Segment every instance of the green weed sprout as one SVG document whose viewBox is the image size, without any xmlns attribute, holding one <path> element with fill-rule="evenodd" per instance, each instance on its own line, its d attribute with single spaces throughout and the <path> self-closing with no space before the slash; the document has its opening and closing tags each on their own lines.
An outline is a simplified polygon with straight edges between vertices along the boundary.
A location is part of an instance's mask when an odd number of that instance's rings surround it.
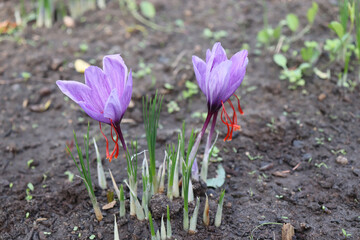
<svg viewBox="0 0 360 240">
<path fill-rule="evenodd" d="M 219 200 L 218 205 L 217 211 L 215 217 L 215 226 L 218 227 L 221 225 L 222 213 L 223 205 L 223 201 L 225 193 L 225 191 L 224 189 L 221 193 Z"/>
<path fill-rule="evenodd" d="M 350 238 L 352 234 L 348 233 L 347 233 L 345 229 L 342 229 L 342 232 L 346 240 L 349 236 Z"/>
<path fill-rule="evenodd" d="M 128 148 L 128 150 L 126 154 L 127 167 L 127 171 L 129 182 L 129 184 L 135 195 L 131 194 L 130 195 L 130 215 L 134 216 L 136 213 L 136 206 L 135 202 L 136 202 L 134 198 L 137 198 L 137 165 L 138 161 L 137 146 L 137 141 L 131 141 L 130 145 L 132 146 Z M 130 153 L 130 149 L 131 147 L 131 151 Z"/>
<path fill-rule="evenodd" d="M 120 240 L 119 234 L 118 227 L 116 219 L 116 215 L 114 213 L 114 240 Z"/>
<path fill-rule="evenodd" d="M 70 154 L 77 168 L 81 178 L 84 182 L 92 203 L 96 217 L 98 221 L 101 221 L 103 218 L 100 208 L 96 199 L 96 198 L 92 184 L 90 169 L 89 148 L 89 132 L 90 124 L 88 123 L 87 133 L 84 137 L 84 142 L 86 157 L 86 164 L 85 161 L 81 148 L 78 143 L 75 131 L 73 131 L 74 135 L 75 144 L 77 151 L 79 159 L 80 165 L 78 164 L 69 147 L 70 146 L 66 146 L 68 151 Z"/>
<path fill-rule="evenodd" d="M 151 186 L 149 180 L 149 173 L 147 161 L 145 152 L 144 154 L 144 158 L 142 166 L 142 177 L 143 189 L 142 202 L 142 206 L 145 212 L 146 217 L 148 217 L 148 211 L 149 213 L 148 207 L 150 196 Z"/>
<path fill-rule="evenodd" d="M 135 195 L 136 194 L 132 188 L 127 182 L 128 181 L 124 180 L 125 183 L 128 187 L 130 191 L 130 196 L 132 195 L 133 200 L 134 198 L 135 204 L 135 211 L 137 219 L 141 221 L 145 219 L 144 209 L 143 208 L 139 201 Z"/>
<path fill-rule="evenodd" d="M 273 57 L 274 62 L 283 69 L 281 72 L 280 76 L 280 80 L 288 79 L 290 83 L 289 89 L 295 89 L 300 86 L 300 87 L 305 85 L 305 80 L 301 77 L 303 77 L 303 71 L 311 66 L 309 63 L 302 63 L 298 68 L 294 69 L 289 69 L 287 66 L 287 60 L 285 56 L 281 54 L 275 54 Z"/>
<path fill-rule="evenodd" d="M 163 217 L 162 215 L 161 222 L 161 233 L 160 231 L 161 240 L 166 240 L 167 236 L 166 234 L 166 230 L 163 218 Z"/>
<path fill-rule="evenodd" d="M 355 20 L 356 38 L 356 44 L 357 48 L 356 49 L 356 53 L 358 61 L 358 83 L 360 83 L 360 0 L 356 0 L 355 3 L 355 11 L 354 9 L 355 15 Z"/>
<path fill-rule="evenodd" d="M 275 28 L 270 27 L 268 23 L 267 4 L 265 0 L 263 0 L 263 10 L 264 8 L 263 21 L 264 25 L 263 29 L 258 32 L 257 36 L 257 40 L 261 45 L 265 45 L 267 48 L 272 44 L 274 43 L 280 38 L 282 29 L 282 24 L 279 23 L 277 27 Z"/>
<path fill-rule="evenodd" d="M 195 234 L 196 232 L 196 228 L 198 215 L 200 204 L 200 199 L 201 198 L 197 197 L 196 205 L 192 216 L 190 222 L 189 233 L 191 234 Z"/>
<path fill-rule="evenodd" d="M 184 159 L 182 164 L 183 184 L 182 182 L 183 190 L 184 208 L 183 221 L 183 227 L 186 232 L 189 228 L 188 203 L 189 201 L 189 190 L 191 186 L 190 180 L 191 176 L 192 165 L 193 165 L 195 158 L 191 158 L 191 161 L 189 156 L 194 145 L 195 139 L 195 137 L 194 130 L 192 130 L 189 140 L 188 145 L 187 152 L 185 160 Z"/>
<path fill-rule="evenodd" d="M 41 27 L 45 26 L 49 29 L 52 25 L 52 17 L 53 5 L 53 1 L 51 0 L 38 0 L 37 3 L 37 14 L 36 23 L 37 27 Z"/>
<path fill-rule="evenodd" d="M 95 138 L 93 138 L 93 141 L 97 158 L 97 164 L 98 182 L 99 185 L 103 190 L 107 188 L 107 185 L 104 170 L 102 165 L 102 161 L 101 158 Z"/>
<path fill-rule="evenodd" d="M 177 196 L 179 195 L 178 178 L 178 165 L 180 154 L 179 147 L 177 151 L 175 150 L 175 146 L 168 145 L 167 156 L 167 163 L 168 175 L 167 194 L 168 198 L 172 201 L 174 195 L 173 194 L 173 190 L 175 190 L 174 192 Z M 179 144 L 178 146 L 180 146 L 180 134 L 179 137 Z"/>
<path fill-rule="evenodd" d="M 158 185 L 156 176 L 155 155 L 155 146 L 156 142 L 157 130 L 159 124 L 159 120 L 162 103 L 163 97 L 158 97 L 157 92 L 156 92 L 155 96 L 152 100 L 147 97 L 142 99 L 143 105 L 143 116 L 147 142 L 150 160 L 149 173 L 149 180 L 152 188 L 151 191 L 153 193 L 158 193 Z"/>
<path fill-rule="evenodd" d="M 155 232 L 153 222 L 151 212 L 149 211 L 148 215 L 150 227 L 151 235 L 151 240 L 157 240 L 157 238 Z"/>
<path fill-rule="evenodd" d="M 359 0 L 353 1 L 343 0 L 345 1 L 339 1 L 339 16 L 340 22 L 336 21 L 333 21 L 327 26 L 337 35 L 338 39 L 327 39 L 325 45 L 323 49 L 330 52 L 330 63 L 335 60 L 340 60 L 344 65 L 344 71 L 339 74 L 339 79 L 337 85 L 343 87 L 349 87 L 354 83 L 347 79 L 348 75 L 349 65 L 352 54 L 354 53 L 360 61 L 358 53 L 359 53 L 360 30 L 358 29 L 359 15 Z M 355 33 L 356 37 L 357 47 L 353 43 L 352 33 L 354 28 L 355 25 Z M 350 21 L 350 26 L 347 25 Z"/>
<path fill-rule="evenodd" d="M 307 18 L 308 22 L 306 26 L 298 32 L 291 37 L 288 42 L 290 43 L 298 40 L 302 38 L 305 34 L 309 32 L 315 20 L 318 10 L 318 5 L 316 2 L 312 2 L 312 6 L 307 10 Z M 299 24 L 299 21 L 297 16 L 293 14 L 288 14 L 286 18 L 286 22 L 288 26 L 292 32 L 296 32 L 298 28 Z"/>
<path fill-rule="evenodd" d="M 167 229 L 166 230 L 168 240 L 169 238 L 170 240 L 172 236 L 172 232 L 171 223 L 170 214 L 169 205 L 167 205 L 167 227 L 166 225 Z"/>
<path fill-rule="evenodd" d="M 124 193 L 123 186 L 121 183 L 120 188 L 120 200 L 119 198 L 120 204 L 120 217 L 124 217 L 126 213 L 125 206 L 125 198 Z"/>
<path fill-rule="evenodd" d="M 158 171 L 157 181 L 158 183 L 158 193 L 163 193 L 165 188 L 165 182 L 166 166 L 167 161 L 166 150 L 165 152 L 165 156 L 163 162 L 163 163 L 160 167 Z"/>
</svg>

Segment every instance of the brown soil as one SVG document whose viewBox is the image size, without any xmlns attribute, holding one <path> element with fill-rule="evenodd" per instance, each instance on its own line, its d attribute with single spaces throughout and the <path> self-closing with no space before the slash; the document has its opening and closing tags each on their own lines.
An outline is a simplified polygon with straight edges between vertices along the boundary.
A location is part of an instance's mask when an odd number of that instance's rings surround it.
<svg viewBox="0 0 360 240">
<path fill-rule="evenodd" d="M 249 239 L 252 229 L 265 222 L 290 223 L 295 227 L 295 239 L 343 239 L 341 228 L 352 234 L 351 239 L 360 239 L 360 188 L 359 184 L 360 170 L 359 156 L 360 132 L 360 96 L 358 86 L 353 92 L 336 87 L 337 75 L 333 72 L 331 80 L 322 80 L 314 76 L 306 78 L 305 93 L 300 89 L 294 91 L 288 90 L 288 82 L 278 80 L 280 70 L 272 61 L 272 54 L 265 51 L 255 55 L 256 34 L 262 27 L 262 1 L 207 1 L 165 1 L 157 0 L 157 23 L 163 24 L 183 18 L 185 29 L 178 33 L 164 33 L 148 29 L 144 32 L 128 32 L 137 22 L 128 14 L 121 13 L 115 0 L 110 2 L 105 10 L 86 13 L 84 22 L 78 21 L 75 29 L 66 29 L 58 22 L 50 29 L 36 29 L 29 26 L 15 37 L 2 37 L 0 48 L 0 203 L 0 239 L 87 239 L 94 234 L 97 239 L 113 239 L 113 214 L 118 213 L 118 205 L 103 212 L 104 220 L 100 223 L 96 221 L 88 195 L 82 182 L 76 176 L 71 184 L 64 173 L 68 170 L 76 174 L 76 168 L 65 150 L 65 143 L 71 141 L 73 128 L 80 136 L 86 132 L 87 120 L 91 122 L 90 135 L 99 137 L 98 144 L 104 156 L 105 141 L 101 138 L 97 123 L 86 116 L 82 110 L 71 101 L 66 101 L 54 82 L 59 79 L 83 80 L 83 76 L 75 71 L 73 64 L 78 57 L 101 67 L 104 54 L 121 53 L 129 68 L 137 71 L 140 59 L 152 66 L 152 76 L 157 79 L 154 87 L 151 76 L 134 79 L 133 101 L 135 105 L 127 110 L 122 128 L 126 139 L 137 135 L 141 150 L 146 148 L 141 110 L 141 96 L 154 94 L 158 88 L 164 95 L 165 104 L 176 99 L 181 109 L 178 113 L 168 114 L 163 107 L 158 134 L 157 159 L 162 160 L 166 144 L 175 143 L 177 133 L 173 130 L 181 127 L 182 120 L 186 120 L 189 134 L 191 127 L 200 128 L 203 120 L 190 117 L 195 111 L 206 112 L 205 97 L 200 93 L 188 100 L 179 100 L 186 80 L 196 81 L 192 70 L 191 55 L 203 56 L 214 41 L 202 37 L 204 27 L 228 31 L 228 37 L 221 39 L 222 44 L 232 55 L 239 50 L 244 42 L 251 46 L 247 76 L 237 93 L 241 97 L 244 114 L 239 120 L 242 127 L 231 142 L 217 141 L 227 176 L 224 187 L 226 191 L 222 225 L 218 228 L 211 226 L 207 228 L 202 225 L 202 217 L 198 218 L 198 233 L 190 236 L 182 230 L 182 209 L 180 200 L 180 212 L 172 216 L 173 236 L 177 239 Z M 269 22 L 275 24 L 289 12 L 296 13 L 305 25 L 306 11 L 312 1 L 289 1 L 271 0 L 269 4 Z M 305 38 L 320 40 L 330 37 L 326 24 L 336 16 L 337 9 L 331 1 L 319 0 L 319 12 L 313 29 Z M 118 220 L 121 239 L 151 239 L 148 221 L 142 222 L 128 216 Z M 126 178 L 125 159 L 122 154 L 118 159 L 104 163 L 104 169 L 111 169 L 118 183 Z M 266 225 L 253 232 L 255 239 L 281 239 L 281 225 Z M 0 19 L 12 20 L 15 3 L 11 1 L 0 2 Z M 212 226 L 220 189 L 209 189 L 211 224 Z M 101 190 L 94 180 L 97 198 L 101 206 L 107 203 L 106 192 Z M 32 110 L 50 99 L 52 104 L 48 110 L 40 113 Z M 34 186 L 32 201 L 26 201 L 26 186 L 30 181 Z M 347 162 L 340 164 L 335 160 L 343 154 L 333 152 L 345 149 Z M 91 148 L 93 179 L 96 175 L 95 151 Z M 219 139 L 225 138 L 226 129 L 218 120 L 217 129 L 221 132 Z M 214 176 L 218 163 L 211 163 L 209 170 L 210 177 Z M 26 71 L 33 75 L 25 83 L 20 74 Z M 78 46 L 85 42 L 90 49 L 82 54 Z M 164 90 L 165 82 L 176 86 L 173 91 Z M 289 171 L 285 177 L 276 176 L 277 171 Z M 262 159 L 250 160 L 246 155 L 258 156 Z M 318 101 L 319 94 L 325 94 L 325 99 Z M 203 208 L 204 198 L 202 193 L 200 214 Z M 34 160 L 29 169 L 26 162 Z M 155 227 L 159 226 L 160 220 L 156 218 Z M 327 62 L 327 57 L 323 56 L 320 61 Z M 354 79 L 355 71 L 349 74 Z M 290 170 L 300 163 L 296 170 Z"/>
</svg>

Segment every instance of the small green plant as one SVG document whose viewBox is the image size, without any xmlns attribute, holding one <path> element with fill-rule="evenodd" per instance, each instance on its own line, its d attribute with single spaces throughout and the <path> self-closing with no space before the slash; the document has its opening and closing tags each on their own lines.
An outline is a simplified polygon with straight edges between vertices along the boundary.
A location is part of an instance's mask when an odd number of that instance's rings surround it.
<svg viewBox="0 0 360 240">
<path fill-rule="evenodd" d="M 342 234 L 344 235 L 345 239 L 351 236 L 353 234 L 347 233 L 345 229 L 342 229 Z"/>
<path fill-rule="evenodd" d="M 259 159 L 263 159 L 263 156 L 259 154 L 255 156 L 252 156 L 249 152 L 245 152 L 245 154 L 249 159 L 249 160 L 253 161 Z"/>
<path fill-rule="evenodd" d="M 266 123 L 266 125 L 269 129 L 270 127 L 271 132 L 277 132 L 277 128 L 276 126 L 275 119 L 276 118 L 272 117 L 270 123 Z"/>
<path fill-rule="evenodd" d="M 221 190 L 223 191 L 221 192 L 218 204 L 217 211 L 215 217 L 215 226 L 218 227 L 221 225 L 222 212 L 223 206 L 223 202 L 225 201 L 223 201 L 225 194 L 225 190 Z"/>
<path fill-rule="evenodd" d="M 287 79 L 289 81 L 290 85 L 289 84 L 289 89 L 295 89 L 300 86 L 301 87 L 305 85 L 305 81 L 303 78 L 303 71 L 311 66 L 310 65 L 309 63 L 303 63 L 298 67 L 294 69 L 294 68 L 289 69 L 287 66 L 287 60 L 285 56 L 281 54 L 275 54 L 273 58 L 275 63 L 283 69 L 280 75 L 280 79 L 283 80 Z"/>
<path fill-rule="evenodd" d="M 120 204 L 120 217 L 124 217 L 126 213 L 125 204 L 125 197 L 122 183 L 120 186 L 120 200 L 119 198 Z"/>
<path fill-rule="evenodd" d="M 197 84 L 192 82 L 188 80 L 188 81 L 185 82 L 186 90 L 183 90 L 182 92 L 184 100 L 185 99 L 191 98 L 192 96 L 197 94 L 199 91 L 198 92 L 198 88 Z"/>
<path fill-rule="evenodd" d="M 154 228 L 152 216 L 150 210 L 148 214 L 149 214 L 148 218 L 149 216 L 149 221 L 151 236 L 151 240 L 157 240 L 157 239 Z"/>
<path fill-rule="evenodd" d="M 97 167 L 98 179 L 98 183 L 101 189 L 105 190 L 107 187 L 107 185 L 104 170 L 102 164 L 101 156 L 97 146 L 95 138 L 93 138 L 93 142 L 97 158 Z"/>
<path fill-rule="evenodd" d="M 277 27 L 273 28 L 268 24 L 267 8 L 267 4 L 265 0 L 263 2 L 264 15 L 263 13 L 263 21 L 264 25 L 263 29 L 258 32 L 257 36 L 257 40 L 260 45 L 264 45 L 267 47 L 268 47 L 272 44 L 276 43 L 278 40 L 280 38 L 282 29 L 283 23 L 279 23 Z"/>
<path fill-rule="evenodd" d="M 30 168 L 31 168 L 31 166 L 34 161 L 34 159 L 31 159 L 27 161 L 27 167 Z"/>
<path fill-rule="evenodd" d="M 85 43 L 81 43 L 80 45 L 79 43 L 79 48 L 81 52 L 86 53 L 87 52 L 89 48 L 87 44 Z"/>
<path fill-rule="evenodd" d="M 319 145 L 324 145 L 325 144 L 324 139 L 323 137 L 317 138 L 319 137 L 315 137 L 316 144 Z"/>
<path fill-rule="evenodd" d="M 172 114 L 171 113 L 180 111 L 180 109 L 176 101 L 171 101 L 166 105 L 167 107 L 168 113 Z"/>
<path fill-rule="evenodd" d="M 327 170 L 329 168 L 325 163 L 321 162 L 320 164 L 316 163 L 314 165 L 318 168 L 325 167 Z"/>
<path fill-rule="evenodd" d="M 151 2 L 147 1 L 141 1 L 140 4 L 140 10 L 142 14 L 143 15 L 148 18 L 151 19 L 153 19 L 156 15 L 156 10 L 154 6 Z"/>
<path fill-rule="evenodd" d="M 169 239 L 171 239 L 172 235 L 172 229 L 171 225 L 170 212 L 169 205 L 167 205 L 167 226 L 166 231 L 168 240 Z"/>
<path fill-rule="evenodd" d="M 196 137 L 194 133 L 194 130 L 192 130 L 190 137 L 188 141 L 188 146 L 187 151 L 185 156 L 186 156 L 182 163 L 183 183 L 182 182 L 183 188 L 183 194 L 182 196 L 184 201 L 183 222 L 183 227 L 185 231 L 189 231 L 189 215 L 188 217 L 189 212 L 188 211 L 189 193 L 192 193 L 192 188 L 190 179 L 192 170 L 192 167 L 194 163 L 195 158 L 190 157 L 190 154 L 195 142 Z M 183 145 L 185 140 L 183 137 Z"/>
<path fill-rule="evenodd" d="M 120 240 L 118 227 L 116 219 L 116 215 L 114 213 L 114 240 Z"/>
<path fill-rule="evenodd" d="M 315 63 L 319 57 L 321 52 L 320 53 L 320 48 L 318 43 L 315 41 L 305 41 L 305 43 L 303 44 L 306 46 L 302 48 L 300 52 L 303 60 L 304 62 L 308 62 L 311 64 Z"/>
<path fill-rule="evenodd" d="M 151 67 L 152 69 L 152 64 L 146 64 L 142 61 L 140 61 L 138 65 L 139 69 L 140 70 L 132 72 L 132 76 L 136 78 L 144 78 L 146 76 L 151 74 L 152 72 Z"/>
<path fill-rule="evenodd" d="M 92 184 L 90 168 L 89 147 L 89 132 L 90 124 L 88 123 L 87 133 L 84 137 L 84 141 L 85 153 L 86 159 L 84 159 L 82 150 L 78 143 L 77 138 L 75 131 L 73 131 L 74 135 L 74 140 L 78 155 L 79 161 L 79 165 L 78 163 L 73 155 L 72 151 L 71 150 L 68 145 L 66 146 L 68 151 L 70 154 L 77 168 L 81 178 L 84 182 L 93 206 L 96 217 L 98 221 L 101 221 L 103 217 L 95 195 L 94 190 Z"/>
<path fill-rule="evenodd" d="M 32 200 L 33 197 L 30 192 L 34 191 L 34 187 L 32 183 L 30 182 L 27 184 L 26 195 L 25 199 L 29 202 L 31 200 Z"/>
<path fill-rule="evenodd" d="M 27 72 L 22 72 L 21 75 L 22 78 L 26 81 L 32 76 L 31 73 Z"/>
<path fill-rule="evenodd" d="M 157 129 L 159 125 L 159 120 L 162 103 L 163 97 L 157 95 L 157 91 L 153 99 L 143 97 L 142 101 L 143 105 L 143 116 L 147 142 L 150 161 L 149 170 L 149 181 L 151 185 L 151 193 L 158 193 L 158 185 L 156 177 L 155 154 L 155 148 L 157 132 Z"/>
<path fill-rule="evenodd" d="M 337 150 L 332 149 L 331 151 L 334 155 L 343 154 L 341 155 L 346 155 L 347 153 L 345 149 L 341 149 L 336 151 Z"/>
<path fill-rule="evenodd" d="M 213 31 L 208 28 L 205 28 L 203 31 L 203 36 L 208 39 L 213 39 L 214 41 L 218 41 L 222 39 L 223 38 L 227 37 L 228 35 L 227 31 L 222 30 L 218 31 Z"/>
<path fill-rule="evenodd" d="M 70 171 L 68 170 L 63 173 L 68 176 L 68 181 L 71 182 L 72 182 L 74 178 L 74 174 Z"/>
</svg>

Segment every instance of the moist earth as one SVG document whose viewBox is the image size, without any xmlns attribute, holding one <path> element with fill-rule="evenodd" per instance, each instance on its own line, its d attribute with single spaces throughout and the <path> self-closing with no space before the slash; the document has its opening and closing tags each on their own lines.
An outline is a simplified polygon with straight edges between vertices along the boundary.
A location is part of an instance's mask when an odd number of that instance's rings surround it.
<svg viewBox="0 0 360 240">
<path fill-rule="evenodd" d="M 201 92 L 187 99 L 182 98 L 186 80 L 196 82 L 192 67 L 191 56 L 196 55 L 204 59 L 206 49 L 211 47 L 215 40 L 202 37 L 203 29 L 224 30 L 229 34 L 220 41 L 230 54 L 236 53 L 244 43 L 250 44 L 249 63 L 245 80 L 236 93 L 241 99 L 241 105 L 245 114 L 238 118 L 242 130 L 235 133 L 231 142 L 223 142 L 227 130 L 218 119 L 219 139 L 217 145 L 222 162 L 210 162 L 209 177 L 215 177 L 218 165 L 222 164 L 226 172 L 226 183 L 219 189 L 206 188 L 195 193 L 202 199 L 196 234 L 190 235 L 182 230 L 182 200 L 173 200 L 171 218 L 174 239 L 248 239 L 252 236 L 256 239 L 281 239 L 281 225 L 269 224 L 252 230 L 263 223 L 291 223 L 295 229 L 294 239 L 344 239 L 342 229 L 351 234 L 350 239 L 360 239 L 359 179 L 360 175 L 359 151 L 360 137 L 360 101 L 359 86 L 352 91 L 337 87 L 337 72 L 342 71 L 341 66 L 334 65 L 331 79 L 322 80 L 315 76 L 305 77 L 306 86 L 290 91 L 288 82 L 279 80 L 280 69 L 273 63 L 272 53 L 266 50 L 256 51 L 256 34 L 263 26 L 262 16 L 263 12 L 262 1 L 205 1 L 169 1 L 155 0 L 157 10 L 156 23 L 162 26 L 181 18 L 185 26 L 176 32 L 166 33 L 145 28 L 138 32 L 139 24 L 129 13 L 121 12 L 116 1 L 110 1 L 105 9 L 87 12 L 74 28 L 66 28 L 57 21 L 51 29 L 27 27 L 15 37 L 1 36 L 0 53 L 0 228 L 0 239 L 88 239 L 92 234 L 97 239 L 113 239 L 114 214 L 118 214 L 119 206 L 103 211 L 104 221 L 97 222 L 85 186 L 77 176 L 76 168 L 64 146 L 71 143 L 74 129 L 79 137 L 84 134 L 90 121 L 90 135 L 96 137 L 103 157 L 105 152 L 105 142 L 98 128 L 98 123 L 89 118 L 76 104 L 65 98 L 55 84 L 58 79 L 84 81 L 83 75 L 75 71 L 73 62 L 79 58 L 101 67 L 103 55 L 121 53 L 128 67 L 138 72 L 140 61 L 151 67 L 151 73 L 143 77 L 134 78 L 133 98 L 122 125 L 125 139 L 138 138 L 140 150 L 147 148 L 142 119 L 141 97 L 155 94 L 156 88 L 164 96 L 156 147 L 157 165 L 163 160 L 166 145 L 175 143 L 182 121 L 186 120 L 188 137 L 192 128 L 200 129 L 204 119 L 193 117 L 196 112 L 207 112 L 206 100 Z M 290 12 L 299 15 L 302 26 L 306 24 L 306 11 L 311 5 L 311 1 L 287 1 L 273 0 L 268 2 L 269 23 L 274 26 Z M 321 41 L 331 36 L 326 25 L 337 16 L 336 1 L 318 0 L 319 12 L 312 30 L 303 38 Z M 149 223 L 129 216 L 129 206 L 127 201 L 127 216 L 118 218 L 120 239 L 150 239 Z M 104 168 L 112 171 L 118 184 L 127 178 L 124 153 L 110 163 L 104 159 Z M 155 229 L 158 229 L 167 199 L 156 194 L 151 201 L 155 219 Z M 13 12 L 18 3 L 14 1 L 1 1 L 0 6 L 0 20 L 13 20 Z M 214 227 L 214 217 L 221 189 L 226 189 L 222 222 L 219 228 Z M 201 217 L 205 200 L 205 191 L 210 198 L 210 227 L 203 226 Z M 94 179 L 95 193 L 101 207 L 107 203 L 107 191 L 101 190 Z M 90 148 L 92 176 L 96 180 L 96 161 L 94 149 Z M 171 101 L 177 101 L 180 111 L 168 114 L 166 105 Z M 32 200 L 26 201 L 27 183 L 33 183 Z M 325 66 L 329 58 L 323 54 L 318 63 Z M 26 82 L 21 77 L 21 72 L 30 72 L 31 76 Z M 78 46 L 85 42 L 89 47 L 86 52 L 81 52 Z M 75 173 L 73 181 L 69 181 L 66 171 Z M 173 91 L 164 87 L 165 82 L 174 85 Z M 291 46 L 298 51 L 301 47 L 302 41 Z M 51 106 L 43 112 L 42 107 L 50 100 Z M 199 151 L 199 160 L 204 150 L 204 139 Z M 355 79 L 355 70 L 349 72 L 349 78 Z M 111 180 L 107 175 L 107 183 L 111 190 Z M 190 204 L 190 215 L 195 205 Z"/>
</svg>

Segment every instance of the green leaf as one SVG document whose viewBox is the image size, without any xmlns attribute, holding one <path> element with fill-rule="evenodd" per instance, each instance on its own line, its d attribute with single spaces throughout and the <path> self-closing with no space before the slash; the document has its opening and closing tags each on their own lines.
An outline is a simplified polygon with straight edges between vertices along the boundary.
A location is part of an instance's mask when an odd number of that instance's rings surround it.
<svg viewBox="0 0 360 240">
<path fill-rule="evenodd" d="M 264 30 L 259 31 L 257 35 L 257 41 L 263 44 L 265 44 L 269 43 L 270 39 L 269 35 L 268 34 L 266 29 L 262 29 Z"/>
<path fill-rule="evenodd" d="M 140 4 L 140 8 L 142 15 L 144 15 L 146 17 L 151 19 L 155 17 L 156 13 L 156 11 L 154 5 L 150 2 L 146 1 L 142 1 Z"/>
<path fill-rule="evenodd" d="M 327 26 L 335 32 L 340 39 L 344 36 L 344 29 L 342 25 L 338 22 L 337 21 L 333 21 Z"/>
<path fill-rule="evenodd" d="M 301 52 L 301 57 L 302 55 L 303 60 L 307 62 L 310 61 L 313 55 L 314 49 L 312 48 L 307 47 L 309 48 L 302 48 L 300 52 Z"/>
<path fill-rule="evenodd" d="M 285 56 L 281 54 L 275 54 L 273 57 L 273 59 L 277 65 L 278 65 L 284 69 L 287 69 L 287 60 Z"/>
<path fill-rule="evenodd" d="M 275 28 L 273 32 L 273 38 L 275 39 L 279 39 L 281 34 L 282 27 L 279 23 L 278 27 Z"/>
<path fill-rule="evenodd" d="M 222 30 L 218 31 L 213 33 L 215 34 L 213 36 L 215 41 L 219 41 L 220 39 L 228 36 L 228 33 L 226 31 Z"/>
<path fill-rule="evenodd" d="M 204 37 L 209 39 L 213 37 L 213 33 L 209 28 L 205 28 L 203 31 L 203 35 Z"/>
<path fill-rule="evenodd" d="M 208 187 L 210 187 L 217 188 L 222 186 L 225 182 L 225 171 L 221 163 L 218 167 L 217 172 L 217 176 L 215 178 L 207 179 L 207 181 L 206 182 Z"/>
<path fill-rule="evenodd" d="M 28 189 L 31 189 L 29 190 L 34 191 L 34 187 L 32 183 L 30 181 L 27 185 Z"/>
<path fill-rule="evenodd" d="M 287 24 L 289 28 L 292 32 L 295 32 L 298 28 L 299 24 L 299 20 L 297 16 L 296 15 L 291 13 L 292 14 L 288 14 L 286 17 Z"/>
<path fill-rule="evenodd" d="M 312 7 L 308 9 L 307 14 L 307 19 L 310 24 L 313 24 L 314 21 L 318 10 L 318 4 L 315 2 L 313 2 L 312 5 Z"/>
</svg>

